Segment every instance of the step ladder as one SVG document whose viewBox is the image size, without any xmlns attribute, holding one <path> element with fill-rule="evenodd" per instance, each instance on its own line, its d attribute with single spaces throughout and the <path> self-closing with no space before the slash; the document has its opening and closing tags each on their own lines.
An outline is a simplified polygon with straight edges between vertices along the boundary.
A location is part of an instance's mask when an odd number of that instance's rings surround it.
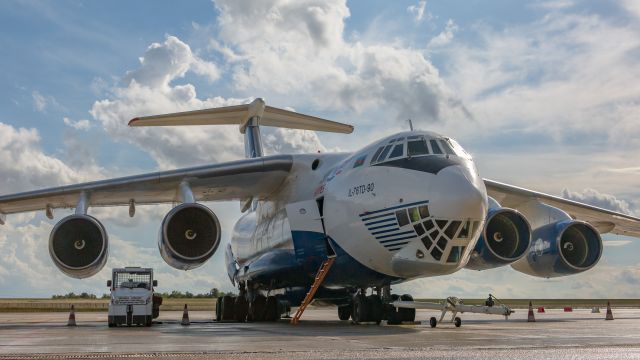
<svg viewBox="0 0 640 360">
<path fill-rule="evenodd" d="M 298 308 L 295 314 L 291 320 L 291 324 L 297 325 L 301 317 L 306 308 L 311 302 L 316 292 L 324 280 L 335 259 L 335 255 L 326 259 L 321 265 L 317 273 L 313 284 L 311 288 Z"/>
</svg>

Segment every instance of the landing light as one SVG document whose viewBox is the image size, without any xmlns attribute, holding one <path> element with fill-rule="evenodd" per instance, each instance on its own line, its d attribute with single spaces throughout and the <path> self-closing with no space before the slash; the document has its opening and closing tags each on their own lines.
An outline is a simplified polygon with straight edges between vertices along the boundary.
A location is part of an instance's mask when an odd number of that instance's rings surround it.
<svg viewBox="0 0 640 360">
<path fill-rule="evenodd" d="M 419 260 L 420 259 L 424 258 L 424 254 L 421 250 L 417 250 L 416 252 L 416 256 Z"/>
</svg>

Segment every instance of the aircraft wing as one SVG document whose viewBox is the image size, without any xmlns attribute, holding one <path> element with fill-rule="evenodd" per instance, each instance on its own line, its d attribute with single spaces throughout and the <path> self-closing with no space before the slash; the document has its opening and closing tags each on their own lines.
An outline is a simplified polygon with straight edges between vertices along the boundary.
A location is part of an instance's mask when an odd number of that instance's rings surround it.
<svg viewBox="0 0 640 360">
<path fill-rule="evenodd" d="M 89 207 L 106 206 L 129 205 L 131 200 L 136 204 L 148 204 L 178 202 L 180 184 L 186 181 L 189 185 L 196 200 L 201 201 L 224 200 L 239 200 L 266 197 L 278 188 L 289 173 L 293 162 L 292 157 L 288 155 L 277 155 L 236 161 L 132 176 L 58 187 L 0 196 L 0 224 L 4 221 L 4 214 L 9 214 L 46 209 L 63 208 L 73 208 L 77 206 L 80 196 L 84 192 L 87 196 Z"/>
<path fill-rule="evenodd" d="M 541 202 L 561 209 L 566 212 L 572 217 L 576 219 L 588 222 L 602 232 L 610 232 L 616 234 L 629 236 L 640 237 L 640 218 L 582 203 L 547 194 L 542 193 L 491 180 L 484 179 L 488 194 L 495 199 L 502 205 L 506 207 L 517 209 L 519 205 L 531 200 L 537 200 Z M 609 231 L 602 231 L 604 229 Z"/>
</svg>

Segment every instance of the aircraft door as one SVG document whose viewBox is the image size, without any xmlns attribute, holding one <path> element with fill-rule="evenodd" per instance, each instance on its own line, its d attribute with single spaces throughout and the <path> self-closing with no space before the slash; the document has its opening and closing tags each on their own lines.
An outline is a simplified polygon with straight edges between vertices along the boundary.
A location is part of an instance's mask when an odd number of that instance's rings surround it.
<svg viewBox="0 0 640 360">
<path fill-rule="evenodd" d="M 321 211 L 322 201 L 317 201 L 314 199 L 288 204 L 286 207 L 287 216 L 290 224 L 295 251 L 297 261 L 314 267 L 329 256 L 335 256 L 333 250 L 330 246 L 324 230 L 323 221 Z"/>
</svg>

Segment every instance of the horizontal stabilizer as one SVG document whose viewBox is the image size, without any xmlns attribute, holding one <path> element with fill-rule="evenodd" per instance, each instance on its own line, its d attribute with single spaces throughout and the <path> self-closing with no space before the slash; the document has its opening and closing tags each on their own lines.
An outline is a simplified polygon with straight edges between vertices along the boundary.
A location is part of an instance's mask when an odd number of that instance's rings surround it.
<svg viewBox="0 0 640 360">
<path fill-rule="evenodd" d="M 234 124 L 240 126 L 240 131 L 244 133 L 249 120 L 255 117 L 259 118 L 259 125 L 287 128 L 351 134 L 354 128 L 350 125 L 324 119 L 291 111 L 264 105 L 264 101 L 259 98 L 249 104 L 216 108 L 134 118 L 129 122 L 129 126 L 171 126 L 194 125 L 225 125 Z"/>
</svg>

